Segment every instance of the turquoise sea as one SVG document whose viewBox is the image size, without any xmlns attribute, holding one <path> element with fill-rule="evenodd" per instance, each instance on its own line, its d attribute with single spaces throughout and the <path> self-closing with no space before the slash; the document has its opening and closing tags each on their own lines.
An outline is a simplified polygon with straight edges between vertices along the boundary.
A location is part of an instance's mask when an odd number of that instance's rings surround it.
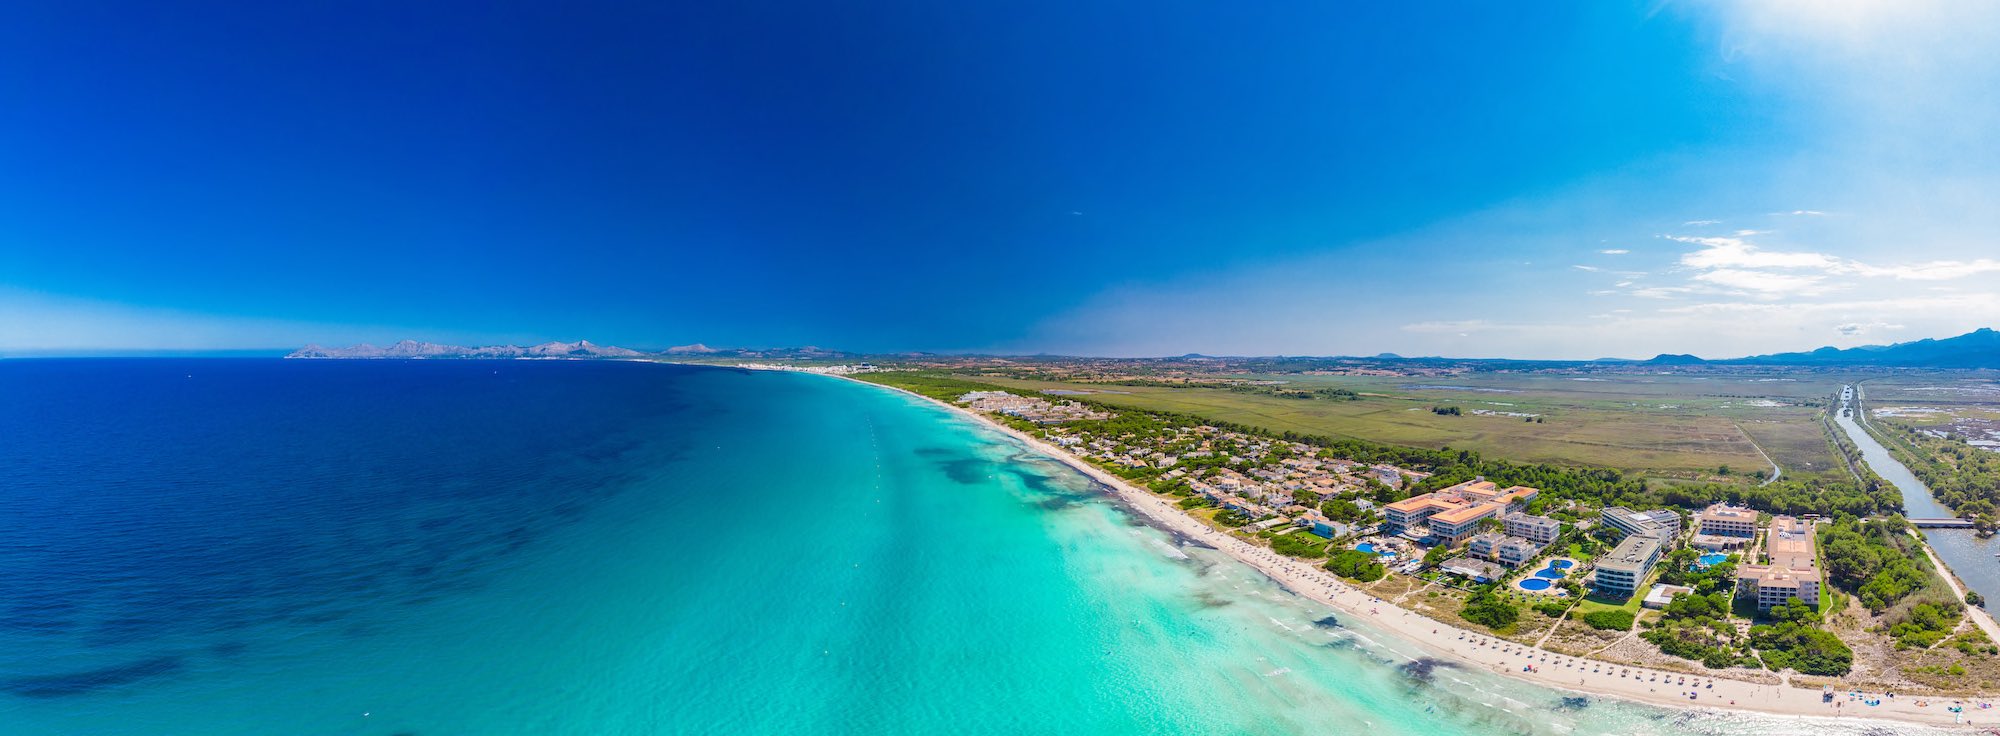
<svg viewBox="0 0 2000 736">
<path fill-rule="evenodd" d="M 0 361 L 0 734 L 1134 734 L 1698 734 L 1905 733 L 1919 729 L 1663 710 L 1565 694 L 1410 657 L 1413 650 L 1288 592 L 1216 552 L 1141 524 L 1081 476 L 975 424 L 908 396 L 822 377 L 624 362 Z"/>
</svg>

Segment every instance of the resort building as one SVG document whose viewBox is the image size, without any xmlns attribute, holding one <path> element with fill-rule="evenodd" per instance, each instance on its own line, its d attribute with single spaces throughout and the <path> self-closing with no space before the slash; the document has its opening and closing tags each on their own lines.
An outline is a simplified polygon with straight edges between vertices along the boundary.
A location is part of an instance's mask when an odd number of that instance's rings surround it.
<svg viewBox="0 0 2000 736">
<path fill-rule="evenodd" d="M 1627 536 L 1610 552 L 1597 560 L 1594 587 L 1599 594 L 1610 596 L 1623 596 L 1629 598 L 1637 589 L 1660 559 L 1664 543 L 1655 536 L 1634 533 Z"/>
<path fill-rule="evenodd" d="M 1690 587 L 1671 585 L 1661 583 L 1652 585 L 1648 595 L 1642 600 L 1642 607 L 1652 609 L 1662 609 L 1678 596 L 1694 592 Z"/>
<path fill-rule="evenodd" d="M 1664 509 L 1640 512 L 1621 507 L 1609 507 L 1602 510 L 1601 517 L 1605 524 L 1620 531 L 1623 536 L 1650 536 L 1664 543 L 1671 542 L 1679 536 L 1681 519 L 1678 513 Z"/>
<path fill-rule="evenodd" d="M 1721 551 L 1747 548 L 1756 537 L 1758 514 L 1751 509 L 1718 503 L 1704 509 L 1696 515 L 1696 533 L 1691 542 L 1693 546 L 1714 551 Z"/>
<path fill-rule="evenodd" d="M 1307 528 L 1314 534 L 1331 539 L 1346 537 L 1356 533 L 1357 529 L 1352 525 L 1330 519 L 1317 510 L 1308 510 L 1297 517 L 1296 522 L 1299 526 Z"/>
<path fill-rule="evenodd" d="M 1477 532 L 1481 522 L 1497 515 L 1504 507 L 1498 504 L 1482 503 L 1447 510 L 1433 515 L 1428 522 L 1433 536 L 1442 544 L 1454 546 Z"/>
<path fill-rule="evenodd" d="M 1467 551 L 1469 555 L 1493 561 L 1507 567 L 1516 567 L 1536 557 L 1547 546 L 1529 539 L 1488 532 L 1474 535 L 1467 541 Z"/>
<path fill-rule="evenodd" d="M 1480 560 L 1467 558 L 1455 558 L 1442 563 L 1439 569 L 1447 573 L 1461 576 L 1479 582 L 1486 582 L 1500 579 L 1504 574 L 1504 570 L 1498 566 L 1492 563 Z"/>
<path fill-rule="evenodd" d="M 1545 545 L 1554 542 L 1560 534 L 1561 528 L 1560 522 L 1551 518 L 1531 515 L 1521 512 L 1512 512 L 1503 517 L 1504 530 L 1509 536 L 1520 537 Z"/>
<path fill-rule="evenodd" d="M 1489 532 L 1475 535 L 1468 540 L 1466 550 L 1469 555 L 1491 560 L 1496 558 L 1498 547 L 1505 537 L 1499 534 Z"/>
<path fill-rule="evenodd" d="M 1418 538 L 1434 536 L 1447 545 L 1455 545 L 1473 535 L 1481 521 L 1515 511 L 1538 494 L 1538 489 L 1519 486 L 1502 489 L 1490 481 L 1478 479 L 1385 505 L 1386 533 Z"/>
<path fill-rule="evenodd" d="M 1811 605 L 1818 606 L 1823 576 L 1817 565 L 1813 524 L 1787 515 L 1774 518 L 1765 538 L 1765 564 L 1742 564 L 1737 569 L 1738 592 L 1755 598 L 1760 612 L 1795 597 Z"/>
<path fill-rule="evenodd" d="M 1501 542 L 1497 549 L 1497 561 L 1501 564 L 1508 567 L 1517 567 L 1535 558 L 1547 546 L 1529 539 L 1510 536 Z"/>
<path fill-rule="evenodd" d="M 1039 398 L 1019 396 L 1003 391 L 975 391 L 960 396 L 956 403 L 967 404 L 973 410 L 1002 414 L 1042 424 L 1056 424 L 1073 421 L 1106 419 L 1111 415 L 1107 412 L 1096 411 L 1072 401 L 1053 402 Z"/>
</svg>

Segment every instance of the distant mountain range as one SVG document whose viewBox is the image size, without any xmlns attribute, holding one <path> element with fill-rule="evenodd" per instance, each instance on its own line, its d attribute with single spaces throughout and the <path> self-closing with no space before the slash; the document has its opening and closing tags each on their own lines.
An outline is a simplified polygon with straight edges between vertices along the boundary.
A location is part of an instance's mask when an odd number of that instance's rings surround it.
<svg viewBox="0 0 2000 736">
<path fill-rule="evenodd" d="M 1730 364 L 1820 366 L 1858 366 L 1936 368 L 2000 368 L 2000 333 L 1990 328 L 1982 328 L 1970 333 L 1943 339 L 1926 339 L 1883 346 L 1879 345 L 1842 349 L 1823 347 L 1812 351 L 1764 355 L 1717 362 Z"/>
<path fill-rule="evenodd" d="M 1596 362 L 1665 366 L 1716 365 L 1721 366 L 1879 367 L 1958 369 L 1979 368 L 2000 368 L 2000 333 L 1986 327 L 1955 337 L 1841 349 L 1829 346 L 1810 351 L 1769 354 L 1730 359 L 1706 360 L 1688 354 L 1662 354 L 1644 361 L 1601 360 Z"/>
<path fill-rule="evenodd" d="M 364 343 L 355 346 L 330 348 L 317 345 L 308 345 L 285 356 L 297 359 L 530 359 L 534 358 L 609 359 L 655 357 L 687 358 L 822 359 L 848 357 L 847 353 L 812 347 L 754 350 L 711 348 L 702 344 L 675 346 L 659 352 L 648 352 L 613 346 L 600 346 L 588 341 L 568 342 L 550 342 L 526 347 L 509 345 L 470 347 L 404 340 L 385 347 Z"/>
<path fill-rule="evenodd" d="M 599 346 L 587 341 L 571 342 L 551 342 L 525 347 L 509 345 L 503 346 L 468 347 L 404 340 L 385 347 L 365 343 L 345 348 L 328 348 L 317 345 L 310 345 L 288 354 L 289 358 L 357 359 L 546 358 L 624 358 L 645 356 L 642 352 L 619 347 Z"/>
</svg>

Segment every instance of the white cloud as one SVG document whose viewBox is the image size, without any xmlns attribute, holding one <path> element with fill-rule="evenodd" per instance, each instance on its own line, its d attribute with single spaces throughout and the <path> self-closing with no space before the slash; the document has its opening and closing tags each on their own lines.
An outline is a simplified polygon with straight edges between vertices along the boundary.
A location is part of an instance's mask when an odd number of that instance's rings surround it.
<svg viewBox="0 0 2000 736">
<path fill-rule="evenodd" d="M 1598 251 L 1600 254 L 1609 255 L 1622 255 L 1631 253 L 1628 249 L 1607 249 Z"/>
<path fill-rule="evenodd" d="M 1711 219 L 1704 219 L 1702 220 L 1692 220 L 1684 222 L 1682 226 L 1703 226 L 1719 224 L 1723 221 L 1719 220 Z"/>
<path fill-rule="evenodd" d="M 1578 270 L 1589 272 L 1599 272 L 1603 270 L 1597 267 L 1585 265 L 1573 265 L 1572 268 Z"/>
<path fill-rule="evenodd" d="M 1664 236 L 1671 240 L 1703 246 L 1703 249 L 1682 255 L 1678 262 L 1685 266 L 1702 269 L 1737 268 L 1813 268 L 1830 269 L 1839 266 L 1840 260 L 1822 253 L 1802 252 L 1780 252 L 1764 251 L 1747 242 L 1742 230 L 1737 237 L 1710 237 Z"/>
<path fill-rule="evenodd" d="M 1787 212 L 1774 212 L 1769 214 L 1776 216 L 1824 216 L 1828 213 L 1816 210 L 1794 210 Z"/>
<path fill-rule="evenodd" d="M 1825 277 L 1814 275 L 1783 274 L 1766 271 L 1724 268 L 1708 271 L 1694 276 L 1695 280 L 1726 287 L 1750 291 L 1766 297 L 1800 294 L 1815 294 L 1826 290 L 1822 283 Z"/>
</svg>

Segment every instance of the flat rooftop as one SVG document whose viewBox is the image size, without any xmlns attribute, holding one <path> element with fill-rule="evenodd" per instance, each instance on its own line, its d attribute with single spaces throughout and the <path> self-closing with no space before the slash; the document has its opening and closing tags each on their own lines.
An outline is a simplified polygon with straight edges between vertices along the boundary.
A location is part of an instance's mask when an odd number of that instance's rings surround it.
<svg viewBox="0 0 2000 736">
<path fill-rule="evenodd" d="M 1646 565 L 1647 560 L 1655 555 L 1662 543 L 1658 538 L 1640 535 L 1632 535 L 1626 537 L 1608 554 L 1598 559 L 1598 568 L 1603 569 L 1610 569 L 1634 573 Z"/>
</svg>

